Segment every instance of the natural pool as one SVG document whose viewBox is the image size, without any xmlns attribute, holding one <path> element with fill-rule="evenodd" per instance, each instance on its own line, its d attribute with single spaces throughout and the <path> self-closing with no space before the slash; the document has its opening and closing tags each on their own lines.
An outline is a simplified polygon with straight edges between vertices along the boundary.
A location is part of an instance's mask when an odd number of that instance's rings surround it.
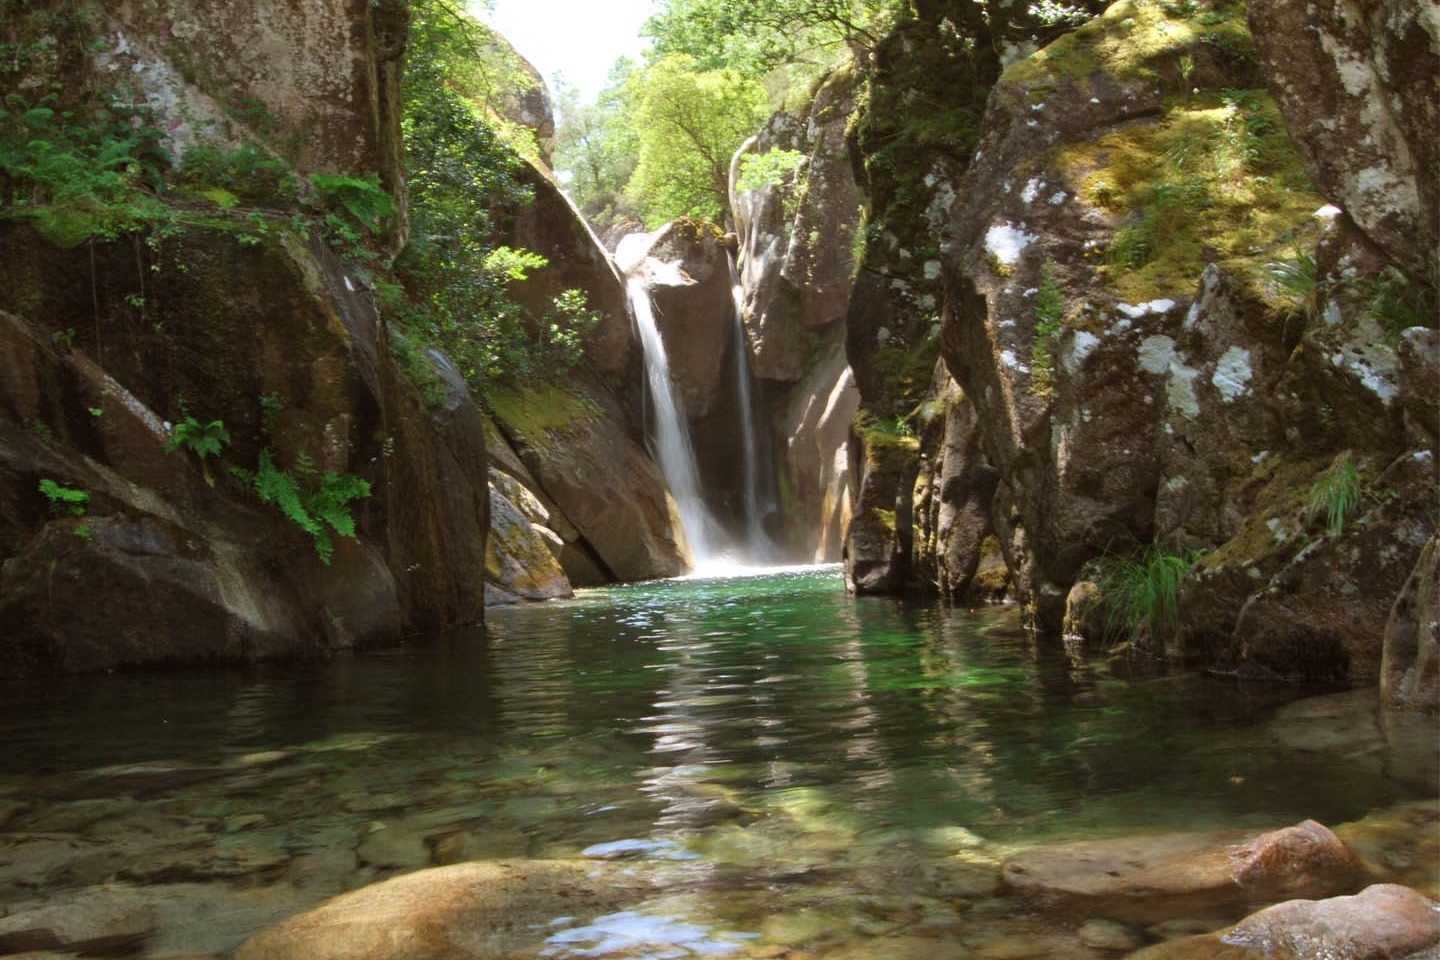
<svg viewBox="0 0 1440 960">
<path fill-rule="evenodd" d="M 1002 941 L 1053 945 L 993 956 L 1090 956 L 1058 937 L 1075 919 L 1047 916 L 984 883 L 935 874 L 959 863 L 992 864 L 1016 848 L 1059 840 L 1183 829 L 1276 827 L 1310 817 L 1333 825 L 1424 792 L 1383 774 L 1382 760 L 1344 717 L 1278 711 L 1284 701 L 1327 691 L 1263 688 L 1197 676 L 1121 679 L 1105 662 L 1062 650 L 1035 652 L 1010 609 L 961 610 L 844 595 L 838 570 L 826 567 L 736 579 L 675 581 L 587 592 L 571 602 L 493 610 L 488 638 L 472 632 L 316 666 L 73 679 L 0 691 L 0 914 L 74 897 L 94 885 L 147 904 L 124 947 L 154 954 L 227 951 L 260 928 L 361 884 L 429 865 L 499 858 L 622 858 L 654 891 L 635 908 L 538 927 L 525 956 L 901 956 L 916 937 L 946 957 Z"/>
</svg>

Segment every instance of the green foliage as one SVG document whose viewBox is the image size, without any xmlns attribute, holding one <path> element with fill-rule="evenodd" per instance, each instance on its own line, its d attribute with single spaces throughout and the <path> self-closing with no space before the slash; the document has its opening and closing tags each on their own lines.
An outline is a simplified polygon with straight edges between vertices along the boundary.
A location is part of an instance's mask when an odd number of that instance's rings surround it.
<svg viewBox="0 0 1440 960">
<path fill-rule="evenodd" d="M 1035 21 L 1044 26 L 1079 26 L 1096 16 L 1086 9 L 1054 0 L 1037 0 L 1029 5 L 1028 12 Z"/>
<path fill-rule="evenodd" d="M 301 459 L 293 472 L 282 469 L 276 464 L 273 451 L 269 447 L 261 449 L 258 467 L 253 476 L 253 487 L 262 502 L 274 506 L 294 525 L 312 537 L 317 556 L 328 566 L 335 552 L 332 533 L 351 538 L 356 537 L 356 525 L 349 506 L 354 501 L 368 498 L 371 494 L 370 483 L 354 475 L 327 473 L 317 476 L 308 459 Z"/>
<path fill-rule="evenodd" d="M 290 164 L 254 143 L 245 143 L 233 149 L 214 144 L 198 143 L 186 149 L 182 157 L 179 171 L 181 179 L 223 209 L 229 209 L 242 200 L 258 203 L 288 203 L 294 201 L 298 181 Z"/>
<path fill-rule="evenodd" d="M 91 494 L 80 488 L 67 487 L 50 478 L 43 478 L 38 485 L 38 490 L 48 501 L 54 513 L 67 513 L 75 517 L 82 517 L 86 515 Z"/>
<path fill-rule="evenodd" d="M 722 223 L 728 212 L 729 170 L 734 151 L 764 122 L 767 113 L 765 92 L 760 83 L 729 70 L 700 71 L 692 57 L 676 54 L 659 60 L 630 79 L 633 121 L 638 137 L 638 164 L 626 190 L 652 228 L 682 216 Z"/>
<path fill-rule="evenodd" d="M 1360 476 L 1352 457 L 1347 451 L 1319 477 L 1312 487 L 1309 500 L 1308 511 L 1312 519 L 1323 519 L 1327 535 L 1337 537 L 1343 533 L 1346 521 L 1359 507 L 1361 496 Z"/>
<path fill-rule="evenodd" d="M 554 159 L 556 168 L 568 175 L 567 192 L 586 217 L 600 230 L 637 217 L 633 202 L 624 196 L 625 187 L 635 170 L 639 138 L 631 119 L 630 105 L 626 95 L 629 78 L 637 67 L 632 61 L 622 57 L 611 71 L 609 83 L 594 104 L 583 104 L 574 89 L 561 86 L 557 91 L 558 121 Z"/>
<path fill-rule="evenodd" d="M 1323 289 L 1316 261 L 1313 256 L 1297 249 L 1293 260 L 1271 262 L 1267 269 L 1270 278 L 1285 299 L 1290 303 L 1292 312 L 1303 316 L 1308 320 L 1313 320 L 1318 314 Z"/>
<path fill-rule="evenodd" d="M 742 158 L 736 190 L 743 192 L 781 185 L 788 182 L 805 161 L 805 155 L 799 151 L 774 148 L 762 154 L 748 154 Z"/>
<path fill-rule="evenodd" d="M 200 462 L 203 476 L 207 483 L 213 486 L 214 482 L 206 461 L 209 457 L 219 458 L 224 448 L 231 443 L 231 437 L 221 420 L 214 420 L 203 424 L 188 414 L 184 419 L 176 423 L 166 447 L 166 453 L 173 453 L 183 448 L 194 454 Z"/>
<path fill-rule="evenodd" d="M 1434 327 L 1440 314 L 1436 294 L 1437 266 L 1432 261 L 1430 283 L 1413 280 L 1395 266 L 1388 266 L 1369 282 L 1364 310 L 1364 316 L 1378 324 L 1388 342 L 1395 342 L 1406 328 L 1420 326 Z"/>
<path fill-rule="evenodd" d="M 1171 552 L 1153 543 L 1136 559 L 1115 555 L 1106 556 L 1099 561 L 1096 580 L 1108 638 L 1135 641 L 1144 629 L 1152 638 L 1175 634 L 1179 627 L 1179 588 L 1198 555 Z"/>
<path fill-rule="evenodd" d="M 872 50 L 895 18 L 903 14 L 904 4 L 896 0 L 662 0 L 659 12 L 647 22 L 644 32 L 654 40 L 655 55 L 660 58 L 677 54 L 693 57 L 701 70 L 735 69 L 755 77 L 792 65 L 813 64 L 824 68 L 837 61 L 849 45 Z"/>
<path fill-rule="evenodd" d="M 385 221 L 396 213 L 395 204 L 389 193 L 381 186 L 377 175 L 373 174 L 363 178 L 323 173 L 310 174 L 310 180 L 326 203 L 344 209 L 355 222 L 372 234 L 380 233 Z"/>
<path fill-rule="evenodd" d="M 168 215 L 165 207 L 153 195 L 163 187 L 168 160 L 159 144 L 162 132 L 144 123 L 144 117 L 115 105 L 97 104 L 91 109 L 57 111 L 55 97 L 46 97 L 33 106 L 13 92 L 0 101 L 0 205 L 4 216 L 29 218 L 46 237 L 65 247 L 75 246 L 93 237 L 112 239 Z"/>
<path fill-rule="evenodd" d="M 1056 276 L 1056 263 L 1048 258 L 1042 266 L 1039 285 L 1035 295 L 1034 308 L 1035 324 L 1031 349 L 1031 364 L 1032 386 L 1036 393 L 1047 396 L 1053 392 L 1054 355 L 1054 344 L 1064 327 L 1065 315 L 1065 303 L 1063 293 Z"/>
</svg>

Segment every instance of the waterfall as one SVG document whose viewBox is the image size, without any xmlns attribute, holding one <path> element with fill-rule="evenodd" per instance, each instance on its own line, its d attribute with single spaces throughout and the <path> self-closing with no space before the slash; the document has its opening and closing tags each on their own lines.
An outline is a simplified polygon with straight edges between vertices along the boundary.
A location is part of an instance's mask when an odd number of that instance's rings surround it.
<svg viewBox="0 0 1440 960">
<path fill-rule="evenodd" d="M 632 275 L 627 282 L 628 294 L 639 330 L 648 382 L 656 414 L 655 434 L 656 456 L 678 507 L 682 526 L 693 553 L 696 566 L 710 565 L 721 558 L 715 542 L 715 527 L 702 498 L 695 457 L 685 419 L 671 382 L 667 353 L 655 319 L 653 307 L 644 278 Z"/>
<path fill-rule="evenodd" d="M 773 552 L 763 527 L 760 503 L 760 477 L 757 465 L 758 444 L 748 360 L 748 343 L 743 322 L 744 292 L 734 253 L 727 253 L 733 305 L 735 361 L 738 406 L 740 410 L 746 535 L 744 550 L 749 559 L 767 558 Z"/>
</svg>

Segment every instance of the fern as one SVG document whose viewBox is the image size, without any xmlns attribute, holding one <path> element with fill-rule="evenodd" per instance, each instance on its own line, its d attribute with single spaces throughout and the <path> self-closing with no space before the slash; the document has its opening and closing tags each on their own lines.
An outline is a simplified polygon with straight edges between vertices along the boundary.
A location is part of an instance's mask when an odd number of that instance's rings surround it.
<svg viewBox="0 0 1440 960">
<path fill-rule="evenodd" d="M 352 474 L 325 473 L 313 487 L 308 489 L 293 474 L 278 467 L 269 447 L 261 451 L 253 482 L 257 494 L 263 502 L 277 507 L 288 520 L 311 537 L 317 554 L 323 563 L 329 564 L 333 558 L 334 548 L 331 531 L 341 536 L 352 538 L 356 536 L 356 523 L 348 508 L 351 502 L 370 497 L 372 488 L 368 482 Z M 310 465 L 308 476 L 314 476 L 313 460 L 302 453 L 297 459 L 297 474 L 300 461 Z"/>
<path fill-rule="evenodd" d="M 183 448 L 195 454 L 201 464 L 202 474 L 207 484 L 214 486 L 213 478 L 205 461 L 210 457 L 219 457 L 225 447 L 231 443 L 231 437 L 221 420 L 215 420 L 202 424 L 191 415 L 174 425 L 171 438 L 166 447 L 166 453 L 173 453 Z"/>
<path fill-rule="evenodd" d="M 315 173 L 309 177 L 317 189 L 328 202 L 339 204 L 362 226 L 372 234 L 380 232 L 383 221 L 394 215 L 396 208 L 394 201 L 379 183 L 378 177 L 373 174 L 367 178 L 360 178 L 322 173 Z"/>
<path fill-rule="evenodd" d="M 82 517 L 86 515 L 91 494 L 82 489 L 67 487 L 50 478 L 43 478 L 38 485 L 39 492 L 46 497 L 55 512 L 66 512 L 76 517 Z"/>
</svg>

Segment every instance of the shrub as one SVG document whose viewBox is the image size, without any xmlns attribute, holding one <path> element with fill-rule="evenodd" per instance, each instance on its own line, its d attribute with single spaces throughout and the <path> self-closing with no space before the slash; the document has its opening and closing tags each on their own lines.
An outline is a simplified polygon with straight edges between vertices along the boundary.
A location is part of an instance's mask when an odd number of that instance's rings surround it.
<svg viewBox="0 0 1440 960">
<path fill-rule="evenodd" d="M 806 159 L 804 154 L 799 151 L 774 148 L 764 153 L 745 155 L 741 161 L 740 173 L 736 185 L 737 192 L 743 192 L 776 186 L 786 183 Z"/>
</svg>

